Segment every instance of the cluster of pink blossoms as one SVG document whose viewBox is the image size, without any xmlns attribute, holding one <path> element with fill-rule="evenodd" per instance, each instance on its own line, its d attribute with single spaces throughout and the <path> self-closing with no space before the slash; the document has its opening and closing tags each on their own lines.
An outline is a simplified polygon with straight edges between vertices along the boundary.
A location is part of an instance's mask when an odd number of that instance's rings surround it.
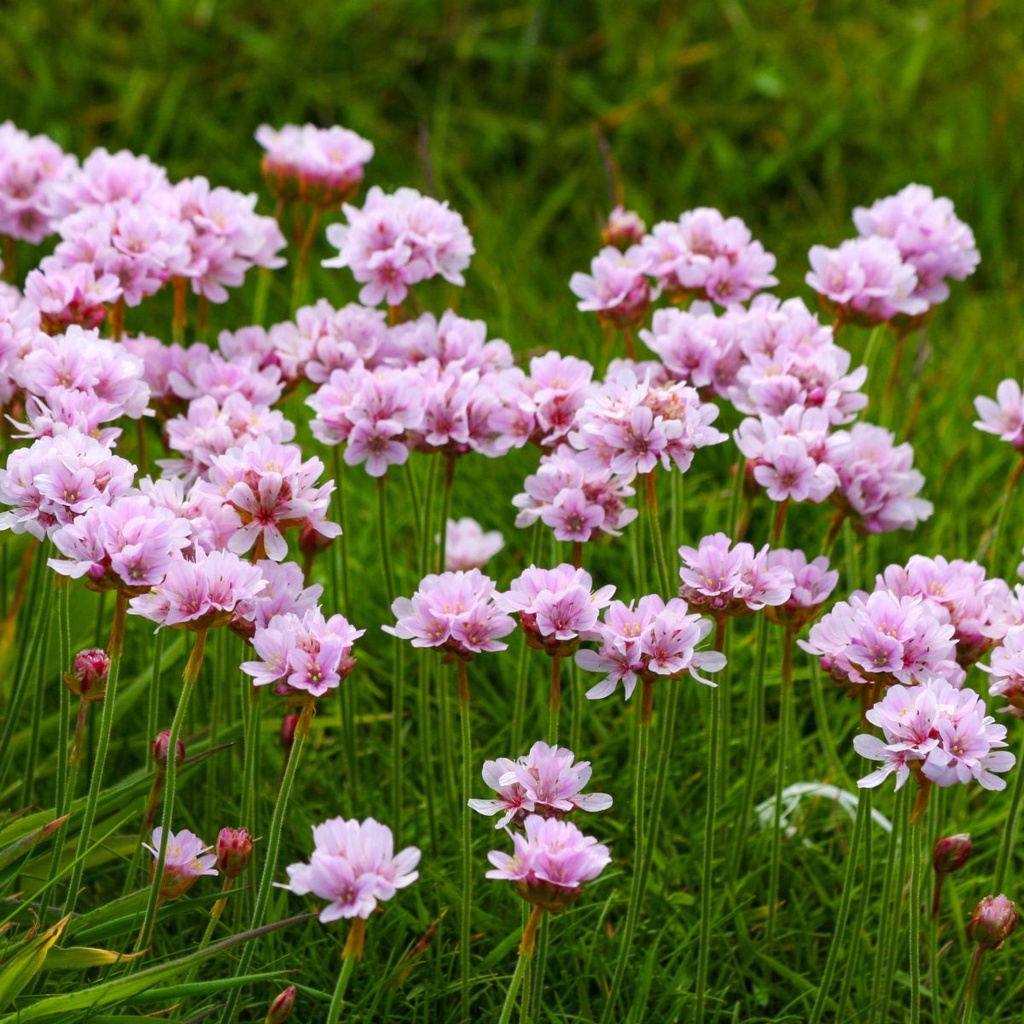
<svg viewBox="0 0 1024 1024">
<path fill-rule="evenodd" d="M 584 570 L 564 563 L 550 569 L 531 566 L 511 582 L 509 591 L 496 595 L 496 604 L 504 611 L 517 614 L 529 645 L 553 655 L 565 655 L 575 649 L 581 639 L 592 634 L 597 624 L 599 611 L 609 605 L 616 587 L 609 585 L 594 591 L 591 575 Z"/>
<path fill-rule="evenodd" d="M 1024 452 L 1024 398 L 1020 384 L 1012 379 L 1004 379 L 997 387 L 995 400 L 984 396 L 975 397 L 974 403 L 979 419 L 972 424 L 981 431 L 993 434 L 1010 444 L 1017 452 Z"/>
<path fill-rule="evenodd" d="M 217 876 L 217 854 L 194 833 L 185 829 L 175 833 L 168 834 L 162 871 L 159 881 L 159 894 L 161 902 L 183 895 L 201 876 Z M 141 845 L 155 857 L 152 869 L 154 875 L 163 839 L 163 827 L 158 827 L 153 830 L 150 844 Z"/>
<path fill-rule="evenodd" d="M 462 271 L 467 267 L 474 250 L 472 239 L 460 215 L 441 203 L 410 188 L 401 188 L 390 196 L 376 186 L 371 188 L 362 209 L 346 204 L 342 207 L 349 223 L 330 225 L 327 230 L 328 241 L 339 250 L 339 255 L 322 262 L 325 267 L 349 267 L 358 283 L 363 284 L 359 298 L 364 305 L 377 306 L 383 299 L 390 305 L 401 305 L 411 285 L 438 275 L 453 284 L 464 285 Z"/>
<path fill-rule="evenodd" d="M 579 897 L 583 884 L 597 878 L 611 860 L 608 848 L 592 837 L 585 835 L 572 823 L 531 813 L 524 821 L 525 834 L 513 833 L 514 852 L 491 851 L 487 857 L 494 868 L 486 873 L 487 878 L 515 881 L 517 890 L 526 901 L 550 912 L 559 912 Z"/>
<path fill-rule="evenodd" d="M 361 184 L 365 165 L 374 155 L 373 145 L 353 131 L 338 126 L 322 129 L 310 124 L 298 125 L 287 124 L 278 129 L 262 124 L 255 133 L 256 140 L 266 152 L 260 164 L 263 175 L 273 195 L 285 201 L 298 198 L 319 207 L 333 206 L 351 197 Z"/>
<path fill-rule="evenodd" d="M 979 665 L 980 669 L 990 674 L 989 696 L 1002 697 L 1007 701 L 1006 707 L 1002 709 L 1018 718 L 1024 718 L 1024 624 L 1018 624 L 1011 627 L 991 654 L 990 665 Z"/>
<path fill-rule="evenodd" d="M 681 581 L 680 594 L 685 601 L 719 619 L 726 617 L 747 615 L 769 606 L 783 606 L 791 599 L 795 583 L 793 573 L 782 559 L 770 560 L 768 545 L 757 551 L 748 542 L 733 544 L 724 532 L 703 537 L 696 548 L 683 546 L 677 551 L 683 563 L 679 571 Z"/>
<path fill-rule="evenodd" d="M 384 631 L 401 639 L 411 640 L 413 647 L 436 647 L 463 659 L 470 659 L 479 653 L 499 651 L 508 647 L 499 641 L 516 627 L 514 620 L 499 609 L 495 599 L 495 583 L 477 569 L 426 575 L 411 598 L 399 597 L 393 601 L 391 609 L 397 620 L 396 626 L 383 625 Z"/>
<path fill-rule="evenodd" d="M 410 846 L 394 854 L 394 841 L 391 829 L 371 818 L 360 821 L 336 817 L 313 827 L 314 848 L 309 863 L 293 863 L 286 868 L 290 882 L 278 886 L 298 895 L 310 894 L 327 901 L 318 918 L 324 924 L 343 918 L 369 918 L 380 901 L 390 900 L 397 891 L 413 883 L 419 877 L 416 868 L 420 859 L 420 849 Z"/>
<path fill-rule="evenodd" d="M 60 186 L 75 173 L 78 163 L 47 136 L 31 136 L 8 121 L 0 123 L 0 235 L 37 244 L 53 231 L 53 223 L 61 216 Z"/>
<path fill-rule="evenodd" d="M 599 650 L 582 649 L 575 654 L 576 664 L 586 671 L 606 673 L 605 678 L 586 692 L 587 699 L 599 699 L 612 695 L 621 683 L 626 700 L 630 698 L 639 680 L 674 679 L 687 674 L 708 686 L 716 685 L 699 673 L 720 671 L 726 664 L 725 655 L 715 651 L 697 651 L 695 647 L 706 638 L 713 628 L 712 620 L 690 613 L 687 603 L 679 597 L 665 602 L 660 596 L 651 594 L 628 604 L 614 600 L 606 610 L 603 621 L 584 638 L 599 643 Z"/>
<path fill-rule="evenodd" d="M 857 208 L 852 215 L 861 237 L 843 242 L 837 250 L 815 245 L 810 251 L 811 270 L 805 280 L 844 321 L 870 325 L 887 322 L 899 317 L 910 318 L 920 317 L 949 296 L 948 278 L 963 280 L 977 268 L 979 257 L 971 230 L 955 216 L 952 202 L 944 198 L 935 198 L 930 187 L 910 184 L 895 195 L 877 201 L 869 208 Z"/>
<path fill-rule="evenodd" d="M 854 738 L 855 749 L 864 757 L 882 762 L 882 766 L 858 781 L 860 787 L 876 787 L 890 775 L 895 775 L 898 790 L 914 772 L 941 787 L 976 780 L 986 790 L 1003 790 L 1006 784 L 996 773 L 1005 773 L 1015 765 L 1015 755 L 1000 748 L 1006 747 L 1006 728 L 987 715 L 984 703 L 973 690 L 956 688 L 943 678 L 927 677 L 914 686 L 893 685 L 865 716 L 869 721 L 883 730 L 884 742 L 875 736 L 862 734 Z"/>
<path fill-rule="evenodd" d="M 632 328 L 644 322 L 652 303 L 658 296 L 658 289 L 652 286 L 647 276 L 653 265 L 652 257 L 642 246 L 635 245 L 623 251 L 609 244 L 592 261 L 590 275 L 577 272 L 571 276 L 569 287 L 579 298 L 578 308 L 582 311 L 595 311 L 601 323 L 621 328 Z"/>
<path fill-rule="evenodd" d="M 318 697 L 337 687 L 356 665 L 351 653 L 355 640 L 364 635 L 365 630 L 356 630 L 341 613 L 326 619 L 318 607 L 310 607 L 300 615 L 292 611 L 272 615 L 265 624 L 257 624 L 250 642 L 260 660 L 246 661 L 239 667 L 251 677 L 255 686 L 274 685 L 277 691 L 285 695 L 302 694 Z"/>
<path fill-rule="evenodd" d="M 469 800 L 469 807 L 484 815 L 502 814 L 494 828 L 501 828 L 511 824 L 522 826 L 529 815 L 536 814 L 544 818 L 559 818 L 576 809 L 592 812 L 608 809 L 613 803 L 611 795 L 602 793 L 584 794 L 582 790 L 590 780 L 592 770 L 589 761 L 575 761 L 575 754 L 566 748 L 552 747 L 539 740 L 530 749 L 528 754 L 515 760 L 500 758 L 483 762 L 482 777 L 487 786 L 497 794 L 497 798 Z"/>
<path fill-rule="evenodd" d="M 467 570 L 481 567 L 504 546 L 504 539 L 498 530 L 484 531 L 478 522 L 470 517 L 463 517 L 458 520 L 449 519 L 446 525 L 445 550 L 445 571 Z M 440 543 L 440 536 L 435 536 L 435 543 Z"/>
</svg>

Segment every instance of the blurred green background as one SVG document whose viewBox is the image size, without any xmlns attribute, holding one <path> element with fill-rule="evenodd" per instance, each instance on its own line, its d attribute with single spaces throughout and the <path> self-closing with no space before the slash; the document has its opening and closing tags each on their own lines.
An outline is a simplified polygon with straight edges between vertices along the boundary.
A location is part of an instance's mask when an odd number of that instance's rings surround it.
<svg viewBox="0 0 1024 1024">
<path fill-rule="evenodd" d="M 470 224 L 478 248 L 461 311 L 482 316 L 519 348 L 556 346 L 559 332 L 580 330 L 567 279 L 597 252 L 596 223 L 611 205 L 609 163 L 615 167 L 626 201 L 654 224 L 699 204 L 741 216 L 779 260 L 780 291 L 802 293 L 807 247 L 853 235 L 850 210 L 916 180 L 951 198 L 975 231 L 984 261 L 970 291 L 982 289 L 1017 309 L 1024 214 L 1024 57 L 1019 0 L 687 2 L 683 0 L 504 3 L 365 0 L 8 0 L 0 6 L 0 118 L 51 136 L 82 157 L 97 144 L 143 152 L 167 165 L 173 178 L 202 173 L 218 184 L 262 192 L 254 130 L 261 123 L 345 124 L 378 147 L 366 180 L 389 189 L 408 184 L 450 200 Z"/>
</svg>

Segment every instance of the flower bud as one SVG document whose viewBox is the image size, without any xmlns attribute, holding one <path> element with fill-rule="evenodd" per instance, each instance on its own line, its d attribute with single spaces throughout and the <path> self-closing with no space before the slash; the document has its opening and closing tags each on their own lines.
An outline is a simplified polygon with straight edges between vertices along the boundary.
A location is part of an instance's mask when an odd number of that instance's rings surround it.
<svg viewBox="0 0 1024 1024">
<path fill-rule="evenodd" d="M 250 862 L 253 851 L 253 843 L 247 828 L 223 828 L 219 833 L 216 845 L 217 862 L 216 867 L 226 878 L 235 879 L 244 872 Z"/>
<path fill-rule="evenodd" d="M 963 867 L 969 859 L 972 853 L 972 844 L 969 834 L 957 834 L 952 836 L 939 838 L 935 844 L 933 852 L 933 866 L 936 873 L 943 875 L 952 873 Z"/>
<path fill-rule="evenodd" d="M 293 985 L 288 987 L 278 994 L 271 1003 L 265 1018 L 264 1024 L 282 1024 L 288 1019 L 292 1012 L 296 1001 L 297 987 Z"/>
<path fill-rule="evenodd" d="M 968 926 L 968 934 L 983 950 L 999 950 L 1008 936 L 1016 929 L 1019 919 L 1018 911 L 1013 901 L 1004 895 L 988 896 L 981 900 L 975 909 L 973 916 Z"/>
<path fill-rule="evenodd" d="M 74 658 L 73 671 L 64 675 L 65 685 L 73 694 L 87 700 L 98 701 L 104 698 L 110 665 L 110 658 L 104 650 L 95 648 L 81 651 Z"/>
<path fill-rule="evenodd" d="M 646 227 L 642 219 L 635 212 L 626 210 L 620 205 L 614 208 L 601 232 L 601 239 L 602 245 L 610 245 L 624 252 L 632 246 L 640 243 L 646 232 Z"/>
<path fill-rule="evenodd" d="M 300 716 L 297 714 L 291 713 L 284 716 L 281 727 L 280 736 L 280 742 L 286 751 L 290 751 L 293 744 L 296 729 Z"/>
<path fill-rule="evenodd" d="M 159 768 L 166 769 L 169 757 L 171 730 L 164 730 L 151 743 L 152 754 Z M 186 754 L 186 748 L 180 737 L 175 743 L 175 764 L 179 765 L 184 761 Z"/>
</svg>

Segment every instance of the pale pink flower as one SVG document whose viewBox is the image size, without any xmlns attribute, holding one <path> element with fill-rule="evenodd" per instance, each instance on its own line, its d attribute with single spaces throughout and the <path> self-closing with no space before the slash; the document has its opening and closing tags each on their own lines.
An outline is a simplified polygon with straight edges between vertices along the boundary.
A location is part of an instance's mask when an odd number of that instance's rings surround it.
<svg viewBox="0 0 1024 1024">
<path fill-rule="evenodd" d="M 184 829 L 177 833 L 168 833 L 162 871 L 159 881 L 159 897 L 161 902 L 182 895 L 202 876 L 217 876 L 218 872 L 215 866 L 217 857 L 210 847 L 191 831 Z M 152 871 L 154 875 L 163 842 L 163 827 L 153 829 L 151 844 L 141 844 L 155 857 Z"/>
<path fill-rule="evenodd" d="M 368 918 L 380 902 L 392 898 L 398 889 L 405 888 L 418 878 L 417 866 L 420 859 L 420 849 L 409 846 L 395 854 L 391 829 L 371 818 L 360 821 L 336 817 L 313 827 L 314 847 L 309 863 L 293 863 L 286 868 L 290 882 L 274 884 L 298 895 L 311 894 L 328 902 L 319 915 L 320 922 L 326 923 L 343 918 Z"/>
<path fill-rule="evenodd" d="M 979 430 L 993 434 L 1007 442 L 1017 451 L 1024 452 L 1024 401 L 1020 384 L 1011 378 L 1002 380 L 997 388 L 995 401 L 982 395 L 974 398 L 974 404 L 980 418 L 972 424 Z"/>
<path fill-rule="evenodd" d="M 446 527 L 445 558 L 445 571 L 467 570 L 481 567 L 504 546 L 504 540 L 500 532 L 495 530 L 484 532 L 480 524 L 471 517 L 464 517 L 458 520 L 448 519 Z M 435 543 L 439 543 L 440 537 L 435 535 Z"/>
<path fill-rule="evenodd" d="M 621 328 L 635 327 L 644 322 L 653 300 L 657 298 L 658 290 L 652 288 L 646 276 L 652 264 L 651 256 L 639 245 L 632 246 L 624 252 L 610 245 L 591 261 L 591 275 L 578 272 L 572 275 L 569 285 L 572 292 L 581 300 L 577 305 L 578 310 L 597 312 L 599 322 Z"/>
</svg>

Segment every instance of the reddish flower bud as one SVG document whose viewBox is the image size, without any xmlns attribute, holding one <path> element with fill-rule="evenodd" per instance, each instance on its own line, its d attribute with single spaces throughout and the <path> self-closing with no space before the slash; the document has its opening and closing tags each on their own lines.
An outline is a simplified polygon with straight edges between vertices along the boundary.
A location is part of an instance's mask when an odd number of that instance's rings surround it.
<svg viewBox="0 0 1024 1024">
<path fill-rule="evenodd" d="M 300 716 L 293 713 L 284 716 L 282 723 L 280 734 L 280 742 L 287 752 L 290 750 L 294 742 L 294 738 L 296 729 Z"/>
<path fill-rule="evenodd" d="M 253 849 L 253 843 L 247 828 L 223 828 L 219 833 L 216 845 L 217 860 L 216 865 L 226 878 L 234 879 L 243 873 L 251 860 Z"/>
<path fill-rule="evenodd" d="M 165 769 L 168 763 L 171 735 L 170 730 L 164 730 L 151 743 L 152 754 L 159 768 Z M 186 754 L 186 748 L 180 737 L 175 743 L 175 764 L 179 765 L 184 761 Z"/>
<path fill-rule="evenodd" d="M 1000 894 L 993 896 L 987 896 L 978 903 L 968 927 L 969 936 L 984 950 L 999 950 L 1008 936 L 1016 929 L 1019 921 L 1018 911 L 1013 901 L 1004 895 Z"/>
<path fill-rule="evenodd" d="M 933 866 L 936 873 L 941 874 L 953 873 L 963 867 L 969 859 L 972 853 L 972 844 L 969 834 L 957 834 L 952 836 L 940 838 L 936 841 L 933 852 Z"/>
<path fill-rule="evenodd" d="M 646 227 L 642 219 L 635 212 L 626 210 L 620 205 L 614 208 L 601 232 L 601 239 L 602 245 L 610 245 L 624 252 L 633 245 L 640 244 L 646 233 Z"/>
<path fill-rule="evenodd" d="M 293 985 L 288 987 L 276 996 L 270 1005 L 263 1024 L 283 1024 L 291 1014 L 294 1008 L 297 994 L 297 987 Z"/>
<path fill-rule="evenodd" d="M 86 700 L 99 701 L 104 698 L 110 665 L 110 658 L 103 649 L 88 649 L 79 652 L 74 658 L 73 671 L 64 675 L 64 683 L 72 693 Z"/>
</svg>

